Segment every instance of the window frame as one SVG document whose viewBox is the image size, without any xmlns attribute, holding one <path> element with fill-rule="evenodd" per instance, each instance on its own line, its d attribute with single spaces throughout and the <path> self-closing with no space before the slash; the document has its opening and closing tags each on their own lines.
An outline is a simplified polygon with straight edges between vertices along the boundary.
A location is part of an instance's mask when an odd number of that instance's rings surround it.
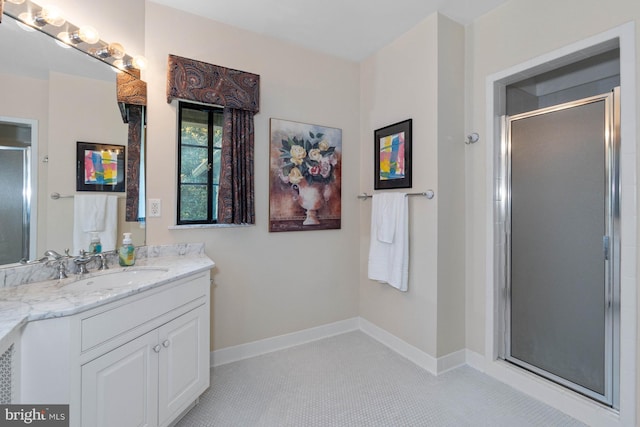
<svg viewBox="0 0 640 427">
<path fill-rule="evenodd" d="M 179 101 L 178 106 L 178 142 L 177 146 L 178 150 L 177 161 L 177 196 L 176 225 L 214 225 L 218 224 L 217 217 L 217 212 L 214 212 L 214 206 L 218 206 L 214 198 L 214 194 L 218 195 L 214 188 L 220 185 L 218 174 L 217 184 L 214 178 L 214 171 L 220 171 L 220 163 L 217 168 L 214 164 L 216 156 L 213 154 L 217 151 L 221 151 L 222 148 L 214 145 L 215 126 L 214 119 L 214 115 L 219 114 L 221 118 L 223 113 L 223 108 L 218 106 L 192 103 Z M 182 169 L 183 147 L 196 147 L 201 149 L 206 148 L 202 145 L 182 144 L 183 113 L 183 109 L 197 110 L 206 112 L 208 116 L 207 133 L 207 142 L 206 146 L 208 165 L 206 184 L 207 198 L 207 219 L 191 220 L 183 219 L 181 215 L 182 203 L 182 189 L 183 185 L 194 185 L 203 186 L 203 184 L 195 183 L 186 183 L 182 181 L 183 170 Z"/>
</svg>

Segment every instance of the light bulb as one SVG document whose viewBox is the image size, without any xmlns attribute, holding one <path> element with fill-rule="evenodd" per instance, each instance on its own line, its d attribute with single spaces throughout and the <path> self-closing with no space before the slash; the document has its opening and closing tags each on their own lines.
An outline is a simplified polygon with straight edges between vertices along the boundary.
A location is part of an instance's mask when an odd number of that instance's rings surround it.
<svg viewBox="0 0 640 427">
<path fill-rule="evenodd" d="M 113 60 L 112 66 L 120 70 L 124 70 L 125 68 L 124 62 L 122 59 L 118 59 L 114 61 Z"/>
<path fill-rule="evenodd" d="M 58 27 L 63 25 L 66 21 L 62 16 L 61 11 L 57 7 L 53 6 L 44 6 L 41 10 L 36 17 L 35 21 L 37 25 L 42 26 L 49 24 Z"/>
<path fill-rule="evenodd" d="M 83 26 L 78 30 L 77 35 L 80 40 L 88 44 L 93 44 L 99 41 L 99 35 L 96 29 L 90 26 Z"/>
<path fill-rule="evenodd" d="M 148 62 L 146 58 L 144 56 L 138 55 L 133 58 L 131 65 L 135 68 L 142 70 L 146 69 Z"/>
<path fill-rule="evenodd" d="M 121 44 L 117 43 L 111 43 L 108 47 L 109 53 L 110 51 L 110 56 L 111 56 L 116 59 L 122 59 L 125 55 L 125 50 L 123 46 Z"/>
</svg>

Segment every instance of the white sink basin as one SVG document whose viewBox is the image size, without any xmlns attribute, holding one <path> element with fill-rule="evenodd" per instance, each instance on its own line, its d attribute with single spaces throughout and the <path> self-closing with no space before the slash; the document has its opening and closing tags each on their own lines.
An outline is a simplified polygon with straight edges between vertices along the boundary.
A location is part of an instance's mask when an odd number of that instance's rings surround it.
<svg viewBox="0 0 640 427">
<path fill-rule="evenodd" d="M 77 280 L 67 285 L 75 287 L 80 286 L 100 287 L 107 286 L 113 286 L 130 285 L 142 282 L 148 282 L 149 280 L 158 279 L 170 270 L 166 268 L 158 267 L 136 267 L 134 266 L 121 269 L 94 273 Z"/>
</svg>

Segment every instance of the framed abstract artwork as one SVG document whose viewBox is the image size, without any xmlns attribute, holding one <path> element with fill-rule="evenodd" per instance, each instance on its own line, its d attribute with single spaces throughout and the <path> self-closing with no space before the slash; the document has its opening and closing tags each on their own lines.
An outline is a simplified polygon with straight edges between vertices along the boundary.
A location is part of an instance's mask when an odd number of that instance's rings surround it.
<svg viewBox="0 0 640 427">
<path fill-rule="evenodd" d="M 269 205 L 269 232 L 337 229 L 341 228 L 341 179 L 342 157 L 342 129 L 271 118 L 270 123 L 270 182 Z"/>
<path fill-rule="evenodd" d="M 374 167 L 375 171 L 374 188 L 379 189 L 408 188 L 412 187 L 411 151 L 412 143 L 412 119 L 410 119 L 375 130 L 374 135 L 374 142 L 375 146 L 374 153 Z"/>
<path fill-rule="evenodd" d="M 125 146 L 101 144 L 84 142 L 77 142 L 76 181 L 76 191 L 83 191 L 116 192 L 125 192 Z"/>
</svg>

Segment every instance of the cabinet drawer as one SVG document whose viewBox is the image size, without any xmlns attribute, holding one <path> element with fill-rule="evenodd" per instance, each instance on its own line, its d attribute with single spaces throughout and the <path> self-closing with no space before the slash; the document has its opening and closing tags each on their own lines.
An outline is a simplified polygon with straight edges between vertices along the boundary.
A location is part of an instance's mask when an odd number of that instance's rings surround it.
<svg viewBox="0 0 640 427">
<path fill-rule="evenodd" d="M 148 324 L 149 329 L 159 326 L 155 320 L 159 320 L 163 317 L 180 315 L 179 311 L 180 307 L 184 307 L 186 311 L 192 309 L 196 300 L 201 299 L 205 302 L 209 284 L 208 275 L 202 275 L 182 280 L 170 285 L 168 289 L 153 294 L 135 301 L 125 300 L 126 303 L 117 303 L 101 308 L 100 312 L 91 313 L 80 320 L 81 328 L 81 351 L 86 351 L 137 328 L 136 334 L 146 332 L 144 326 Z"/>
</svg>

